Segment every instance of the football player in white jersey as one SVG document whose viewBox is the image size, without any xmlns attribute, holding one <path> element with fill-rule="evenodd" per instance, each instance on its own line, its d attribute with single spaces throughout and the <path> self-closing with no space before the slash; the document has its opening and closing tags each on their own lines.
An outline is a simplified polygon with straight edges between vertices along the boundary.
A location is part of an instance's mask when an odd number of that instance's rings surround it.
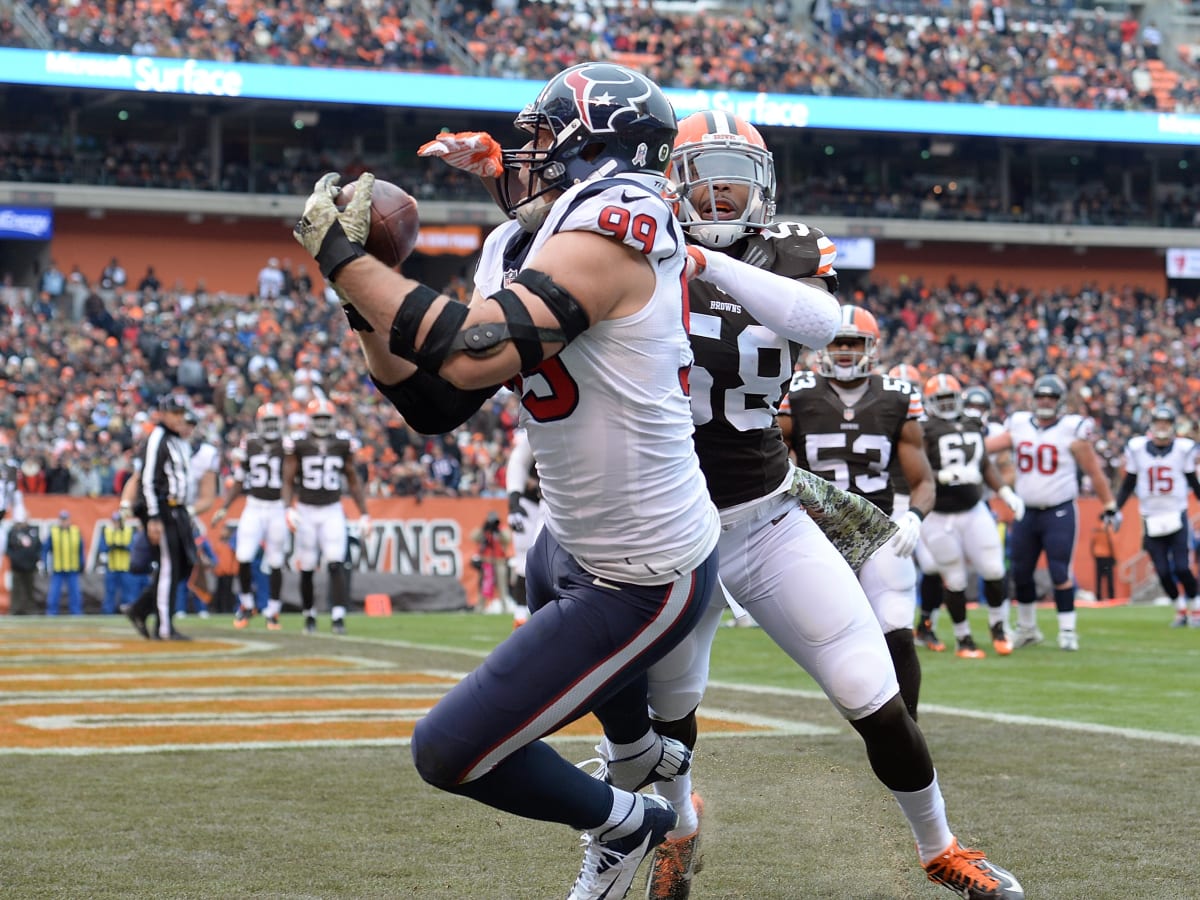
<svg viewBox="0 0 1200 900">
<path fill-rule="evenodd" d="M 840 326 L 842 311 L 832 293 L 837 284 L 834 243 L 815 227 L 773 219 L 775 183 L 773 160 L 756 128 L 733 115 L 707 110 L 681 121 L 672 170 L 693 263 L 689 291 L 692 344 L 696 359 L 691 378 L 695 442 L 710 493 L 721 512 L 721 577 L 730 595 L 792 659 L 811 675 L 863 740 L 871 769 L 897 800 L 911 828 L 930 879 L 948 885 L 972 884 L 985 896 L 1018 898 L 1022 892 L 995 892 L 1005 882 L 986 861 L 960 849 L 950 829 L 929 750 L 901 695 L 888 644 L 852 568 L 792 491 L 798 477 L 775 417 L 803 346 L 819 348 L 828 344 Z M 697 739 L 696 712 L 706 685 L 710 648 L 724 604 L 718 596 L 699 626 L 676 650 L 650 670 L 650 702 L 660 731 L 693 747 Z M 688 897 L 699 851 L 701 805 L 692 791 L 690 772 L 654 787 L 680 813 L 680 823 L 654 854 L 646 897 L 682 900 Z M 886 517 L 866 500 L 842 494 L 880 522 L 880 545 L 893 531 Z M 911 638 L 911 605 L 904 631 Z"/>
<path fill-rule="evenodd" d="M 954 624 L 958 658 L 977 659 L 986 655 L 975 645 L 967 618 L 966 593 L 969 566 L 983 578 L 983 593 L 988 609 L 989 630 L 994 648 L 999 655 L 1009 655 L 1013 650 L 1007 630 L 1004 585 L 1005 564 L 1003 548 L 995 520 L 983 499 L 982 484 L 997 492 L 1019 521 L 1025 510 L 1020 497 L 1004 483 L 984 449 L 983 422 L 962 414 L 962 386 L 952 375 L 940 374 L 930 377 L 924 387 L 924 405 L 929 417 L 924 430 L 926 454 L 936 475 L 937 491 L 933 509 L 922 523 L 922 542 L 927 552 L 926 566 L 941 577 L 944 587 L 944 602 Z"/>
<path fill-rule="evenodd" d="M 261 546 L 263 553 L 263 561 L 268 570 L 268 613 L 265 617 L 268 630 L 279 630 L 278 612 L 281 608 L 282 575 L 288 532 L 282 498 L 284 450 L 284 409 L 279 403 L 269 402 L 261 405 L 255 413 L 256 431 L 244 437 L 234 454 L 235 470 L 234 485 L 223 505 L 213 515 L 212 524 L 215 528 L 226 516 L 231 505 L 242 495 L 247 498 L 237 524 L 235 554 L 238 564 L 239 603 L 234 619 L 235 628 L 246 628 L 257 611 L 254 598 L 252 565 Z"/>
<path fill-rule="evenodd" d="M 1195 471 L 1197 445 L 1193 440 L 1176 436 L 1176 411 L 1170 406 L 1161 403 L 1153 408 L 1150 419 L 1149 434 L 1131 437 L 1124 449 L 1124 476 L 1116 494 L 1116 506 L 1119 511 L 1131 495 L 1136 494 L 1143 526 L 1143 547 L 1151 557 L 1162 588 L 1177 611 L 1171 627 L 1185 627 L 1189 624 L 1200 628 L 1200 602 L 1196 577 L 1192 572 L 1188 520 L 1188 489 L 1200 500 L 1200 484 Z"/>
<path fill-rule="evenodd" d="M 364 253 L 372 179 L 364 174 L 344 211 L 335 208 L 336 176 L 321 179 L 295 232 L 341 294 L 376 384 L 417 430 L 437 432 L 457 426 L 504 382 L 516 379 L 524 427 L 537 465 L 547 520 L 526 561 L 531 616 L 416 724 L 411 745 L 417 771 L 429 784 L 517 815 L 585 829 L 586 851 L 570 900 L 626 897 L 639 864 L 678 819 L 668 802 L 590 777 L 542 739 L 588 712 L 597 713 L 624 766 L 642 770 L 645 783 L 686 770 L 691 755 L 681 743 L 660 738 L 650 725 L 645 671 L 696 627 L 716 583 L 719 517 L 708 496 L 694 447 L 686 377 L 693 358 L 686 331 L 685 237 L 663 195 L 677 120 L 662 90 L 636 71 L 610 63 L 583 63 L 554 76 L 515 120 L 529 142 L 510 151 L 482 132 L 443 134 L 420 150 L 492 181 L 492 191 L 511 216 L 485 242 L 469 307 L 405 277 Z M 462 884 L 458 894 L 478 892 L 478 884 Z"/>
<path fill-rule="evenodd" d="M 1018 609 L 1016 648 L 1038 644 L 1044 639 L 1036 620 L 1037 595 L 1034 574 L 1039 559 L 1044 551 L 1052 582 L 1058 625 L 1058 648 L 1072 652 L 1079 649 L 1075 605 L 1076 585 L 1072 566 L 1077 530 L 1077 501 L 1080 473 L 1088 476 L 1105 509 L 1103 519 L 1110 523 L 1118 514 L 1111 489 L 1092 444 L 1093 424 L 1091 418 L 1063 411 L 1067 385 L 1055 374 L 1043 374 L 1033 384 L 1033 411 L 1019 411 L 1010 416 L 1001 432 L 985 440 L 988 453 L 1012 450 L 1016 493 L 1026 505 L 1026 515 L 1011 527 L 1012 568 Z"/>
</svg>

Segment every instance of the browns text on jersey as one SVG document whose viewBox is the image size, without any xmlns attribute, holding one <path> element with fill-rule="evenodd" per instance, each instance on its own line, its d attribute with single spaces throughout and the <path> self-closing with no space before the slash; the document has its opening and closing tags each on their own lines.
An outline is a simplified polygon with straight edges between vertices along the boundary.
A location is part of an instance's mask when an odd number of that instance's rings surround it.
<svg viewBox="0 0 1200 900">
<path fill-rule="evenodd" d="M 759 323 L 724 291 L 699 279 L 689 283 L 691 342 L 695 359 L 689 380 L 697 432 L 696 449 L 714 501 L 721 510 L 765 495 L 781 484 L 789 468 L 786 445 L 779 441 L 775 416 L 801 350 L 800 345 L 777 336 Z M 820 230 L 797 223 L 780 222 L 747 239 L 743 261 L 762 260 L 753 264 L 786 278 L 821 278 L 832 292 L 837 286 L 837 275 L 823 259 L 832 243 Z M 771 457 L 765 466 L 760 460 L 765 446 Z M 747 484 L 746 473 L 753 473 L 754 481 Z"/>
</svg>

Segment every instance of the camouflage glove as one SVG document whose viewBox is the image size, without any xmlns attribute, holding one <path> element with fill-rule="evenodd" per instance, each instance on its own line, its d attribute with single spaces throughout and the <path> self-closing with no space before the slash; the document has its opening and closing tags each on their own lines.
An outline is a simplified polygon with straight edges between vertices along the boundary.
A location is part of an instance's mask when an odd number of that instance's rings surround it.
<svg viewBox="0 0 1200 900">
<path fill-rule="evenodd" d="M 857 572 L 865 562 L 897 532 L 896 525 L 871 502 L 862 497 L 840 489 L 825 479 L 799 468 L 793 468 L 792 484 L 789 490 L 852 568 Z"/>
<path fill-rule="evenodd" d="M 294 227 L 294 237 L 315 259 L 323 276 L 332 282 L 341 268 L 348 263 L 366 254 L 364 247 L 370 228 L 370 207 L 372 190 L 375 179 L 371 173 L 365 173 L 355 182 L 355 194 L 343 211 L 338 210 L 335 200 L 340 192 L 340 174 L 328 173 L 319 179 L 307 201 L 302 215 Z"/>
</svg>

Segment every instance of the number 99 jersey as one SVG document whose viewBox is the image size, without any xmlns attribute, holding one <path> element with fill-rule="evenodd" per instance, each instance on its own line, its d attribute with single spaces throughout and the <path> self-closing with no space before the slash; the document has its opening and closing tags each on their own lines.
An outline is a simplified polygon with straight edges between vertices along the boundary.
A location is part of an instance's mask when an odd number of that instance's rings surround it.
<svg viewBox="0 0 1200 900">
<path fill-rule="evenodd" d="M 894 494 L 889 469 L 903 426 L 911 418 L 920 420 L 924 405 L 913 400 L 912 387 L 901 380 L 878 374 L 869 376 L 865 384 L 865 392 L 850 406 L 835 392 L 828 378 L 812 371 L 800 371 L 794 374 L 782 412 L 790 416 L 792 449 L 800 466 L 833 482 L 837 487 L 865 497 L 887 514 L 892 515 Z"/>
<path fill-rule="evenodd" d="M 690 334 L 695 361 L 690 376 L 690 383 L 696 448 L 713 500 L 721 510 L 771 494 L 786 479 L 790 465 L 775 417 L 799 355 L 800 345 L 774 333 L 751 316 L 736 298 L 707 282 L 696 280 L 689 282 Z M 794 279 L 819 278 L 832 293 L 837 287 L 834 244 L 822 232 L 799 223 L 779 221 L 747 239 L 740 261 L 785 277 Z"/>
</svg>

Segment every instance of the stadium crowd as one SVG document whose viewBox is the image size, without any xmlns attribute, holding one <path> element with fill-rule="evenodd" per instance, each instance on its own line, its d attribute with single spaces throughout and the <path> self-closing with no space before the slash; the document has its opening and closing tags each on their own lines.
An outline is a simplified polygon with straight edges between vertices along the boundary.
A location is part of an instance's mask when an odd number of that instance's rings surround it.
<svg viewBox="0 0 1200 900">
<path fill-rule="evenodd" d="M 114 494 L 129 471 L 134 446 L 151 425 L 156 398 L 176 388 L 188 391 L 203 410 L 201 433 L 229 451 L 253 425 L 255 412 L 265 402 L 280 402 L 296 415 L 317 392 L 334 401 L 341 421 L 363 444 L 357 461 L 370 496 L 499 495 L 516 416 L 516 398 L 504 390 L 458 431 L 444 438 L 416 434 L 363 376 L 356 347 L 335 298 L 288 261 L 264 267 L 283 286 L 277 299 L 207 292 L 201 280 L 190 287 L 174 275 L 126 274 L 116 258 L 99 274 L 48 268 L 36 289 L 17 287 L 7 275 L 0 286 L 0 430 L 22 465 L 21 489 L 27 493 Z M 1029 406 L 1029 389 L 1036 375 L 1055 369 L 1071 385 L 1070 407 L 1094 415 L 1102 437 L 1098 448 L 1113 476 L 1126 439 L 1145 430 L 1153 404 L 1170 400 L 1189 423 L 1200 422 L 1200 305 L 1195 298 L 1164 297 L 1098 285 L 1083 291 L 1038 292 L 1013 285 L 911 283 L 869 285 L 842 299 L 875 311 L 884 334 L 882 362 L 916 364 L 925 374 L 952 373 L 965 385 L 984 384 L 995 394 L 994 418 Z M 457 281 L 447 288 L 464 297 L 468 285 Z"/>
<path fill-rule="evenodd" d="M 640 4 L 442 0 L 430 22 L 407 2 L 329 3 L 312 0 L 261 3 L 231 2 L 107 4 L 74 0 L 53 0 L 34 8 L 56 49 L 293 65 L 356 66 L 541 80 L 578 60 L 607 58 L 636 63 L 664 86 L 1097 109 L 1159 109 L 1144 62 L 1158 58 L 1163 34 L 1153 21 L 1140 21 L 1129 11 L 1072 16 L 1071 9 L 1003 2 L 869 4 L 818 0 L 810 17 L 794 20 L 790 3 L 780 3 L 733 13 L 712 9 L 677 12 Z M 1200 107 L 1200 82 L 1190 77 L 1177 82 L 1167 103 L 1186 110 Z M 455 62 L 447 43 L 465 45 L 474 68 Z M 21 31 L 10 22 L 0 35 L 7 44 L 23 44 Z"/>
</svg>

